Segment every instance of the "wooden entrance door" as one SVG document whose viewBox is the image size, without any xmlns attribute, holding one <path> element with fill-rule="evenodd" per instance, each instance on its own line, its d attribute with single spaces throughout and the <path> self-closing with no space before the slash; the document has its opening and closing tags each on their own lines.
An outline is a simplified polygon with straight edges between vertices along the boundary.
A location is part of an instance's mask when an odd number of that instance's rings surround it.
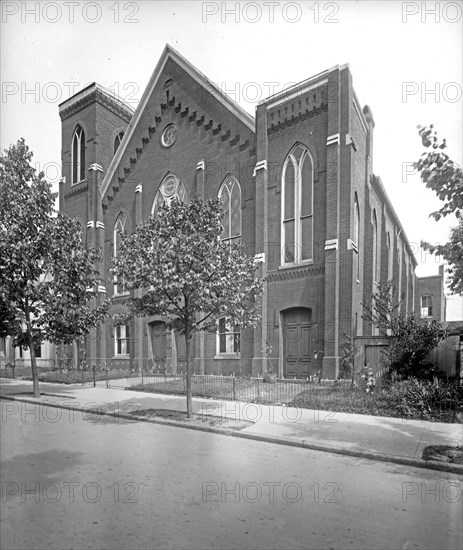
<svg viewBox="0 0 463 550">
<path fill-rule="evenodd" d="M 155 368 L 164 368 L 166 364 L 167 360 L 167 347 L 166 328 L 165 323 L 161 322 L 154 322 L 149 325 L 150 329 L 151 341 L 152 345 L 153 361 Z"/>
<path fill-rule="evenodd" d="M 296 309 L 288 311 L 284 315 L 283 339 L 284 357 L 284 377 L 308 377 L 310 373 L 310 369 L 313 359 L 313 349 L 314 327 L 311 321 L 311 311 L 308 309 Z"/>
<path fill-rule="evenodd" d="M 176 333 L 175 336 L 176 345 L 177 365 L 177 373 L 186 373 L 186 350 L 185 335 Z M 191 339 L 190 341 L 190 347 L 191 345 Z"/>
</svg>

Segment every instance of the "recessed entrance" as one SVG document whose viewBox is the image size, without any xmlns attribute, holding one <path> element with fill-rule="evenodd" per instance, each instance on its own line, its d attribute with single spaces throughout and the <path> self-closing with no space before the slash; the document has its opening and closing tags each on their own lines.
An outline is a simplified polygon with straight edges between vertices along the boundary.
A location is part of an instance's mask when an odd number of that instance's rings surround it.
<svg viewBox="0 0 463 550">
<path fill-rule="evenodd" d="M 185 371 L 186 360 L 185 341 L 185 337 L 176 333 L 171 330 L 167 330 L 165 323 L 161 321 L 149 322 L 149 334 L 150 334 L 153 365 L 156 369 L 162 369 L 167 368 L 168 372 L 180 373 Z"/>
<path fill-rule="evenodd" d="M 314 336 L 314 327 L 311 317 L 311 310 L 306 308 L 299 308 L 290 310 L 283 313 L 283 338 L 284 368 L 283 373 L 285 377 L 307 377 L 311 374 L 310 370 L 313 362 Z"/>
<path fill-rule="evenodd" d="M 164 322 L 154 322 L 149 324 L 149 329 L 151 341 L 153 365 L 156 368 L 165 368 L 167 360 L 167 336 L 166 327 Z"/>
</svg>

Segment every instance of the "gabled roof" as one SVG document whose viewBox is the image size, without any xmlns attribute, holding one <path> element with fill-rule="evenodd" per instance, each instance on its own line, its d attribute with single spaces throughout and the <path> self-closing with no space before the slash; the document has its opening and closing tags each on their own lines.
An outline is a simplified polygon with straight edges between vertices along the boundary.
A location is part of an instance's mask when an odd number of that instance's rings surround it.
<svg viewBox="0 0 463 550">
<path fill-rule="evenodd" d="M 105 195 L 113 178 L 116 169 L 138 124 L 166 64 L 171 59 L 178 65 L 191 77 L 216 98 L 253 132 L 255 132 L 255 125 L 254 118 L 245 111 L 233 100 L 216 87 L 206 76 L 197 69 L 171 46 L 167 44 L 155 68 L 138 106 L 125 132 L 124 138 L 113 159 L 103 180 L 100 192 L 102 197 Z"/>
</svg>

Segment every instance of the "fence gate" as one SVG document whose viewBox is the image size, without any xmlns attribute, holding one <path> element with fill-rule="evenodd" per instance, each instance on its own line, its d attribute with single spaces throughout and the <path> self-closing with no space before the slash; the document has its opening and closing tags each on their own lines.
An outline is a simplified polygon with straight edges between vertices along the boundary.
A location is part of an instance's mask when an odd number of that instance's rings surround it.
<svg viewBox="0 0 463 550">
<path fill-rule="evenodd" d="M 365 355 L 364 364 L 369 366 L 373 370 L 373 374 L 375 374 L 381 370 L 381 363 L 383 354 L 386 350 L 388 346 L 384 345 L 365 345 Z"/>
</svg>

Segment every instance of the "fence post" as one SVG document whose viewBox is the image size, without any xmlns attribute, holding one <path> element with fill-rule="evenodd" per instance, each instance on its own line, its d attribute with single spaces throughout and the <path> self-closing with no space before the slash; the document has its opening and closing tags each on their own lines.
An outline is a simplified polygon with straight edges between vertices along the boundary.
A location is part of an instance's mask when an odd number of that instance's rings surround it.
<svg viewBox="0 0 463 550">
<path fill-rule="evenodd" d="M 258 374 L 257 381 L 257 399 L 260 400 L 260 377 Z"/>
<path fill-rule="evenodd" d="M 94 364 L 92 368 L 93 370 L 93 384 L 95 388 L 96 386 L 96 367 Z"/>
<path fill-rule="evenodd" d="M 109 388 L 109 381 L 108 370 L 109 369 L 105 368 L 106 385 L 107 388 Z"/>
<path fill-rule="evenodd" d="M 234 375 L 232 379 L 233 383 L 233 400 L 237 401 L 236 400 L 236 384 Z"/>
<path fill-rule="evenodd" d="M 81 373 L 81 377 L 82 387 L 84 384 L 84 371 L 82 368 Z"/>
</svg>

